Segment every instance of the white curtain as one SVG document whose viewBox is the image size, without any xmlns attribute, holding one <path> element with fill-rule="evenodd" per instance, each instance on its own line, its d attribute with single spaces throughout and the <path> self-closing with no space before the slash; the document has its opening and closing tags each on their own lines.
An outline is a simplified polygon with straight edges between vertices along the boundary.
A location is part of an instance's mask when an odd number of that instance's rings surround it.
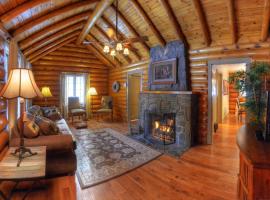
<svg viewBox="0 0 270 200">
<path fill-rule="evenodd" d="M 68 94 L 68 77 L 71 76 L 77 76 L 75 75 L 81 76 L 83 75 L 85 81 L 84 86 L 85 86 L 84 93 L 85 93 L 84 96 L 85 97 L 84 106 L 85 107 L 87 112 L 87 116 L 89 116 L 89 110 L 90 106 L 89 100 L 90 98 L 87 91 L 88 91 L 89 85 L 89 76 L 91 75 L 84 73 L 76 73 L 62 72 L 60 78 L 60 89 L 61 87 L 60 96 L 60 106 L 61 112 L 63 115 L 63 117 L 67 119 L 68 117 L 68 96 L 70 96 L 70 94 Z"/>
</svg>

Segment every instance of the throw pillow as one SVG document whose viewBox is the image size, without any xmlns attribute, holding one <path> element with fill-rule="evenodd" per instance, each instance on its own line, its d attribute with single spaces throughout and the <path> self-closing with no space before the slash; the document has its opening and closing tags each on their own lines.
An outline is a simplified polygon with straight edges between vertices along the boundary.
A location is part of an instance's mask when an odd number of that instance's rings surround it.
<svg viewBox="0 0 270 200">
<path fill-rule="evenodd" d="M 40 129 L 40 134 L 45 135 L 55 135 L 59 133 L 59 129 L 56 124 L 56 123 L 49 119 L 45 117 L 39 116 L 38 115 L 35 119 L 35 121 L 39 127 Z"/>
<path fill-rule="evenodd" d="M 29 113 L 35 116 L 43 116 L 42 110 L 41 110 L 40 106 L 36 105 L 29 107 L 27 111 Z"/>
<path fill-rule="evenodd" d="M 24 124 L 24 129 L 23 133 L 24 137 L 29 138 L 34 138 L 38 136 L 39 134 L 39 128 L 37 124 L 35 122 L 34 116 L 28 113 L 26 115 L 25 113 L 23 118 Z"/>
<path fill-rule="evenodd" d="M 43 109 L 42 107 L 44 117 L 49 118 L 49 119 L 54 121 L 62 119 L 61 113 L 60 112 L 58 108 L 54 107 L 44 107 Z"/>
</svg>

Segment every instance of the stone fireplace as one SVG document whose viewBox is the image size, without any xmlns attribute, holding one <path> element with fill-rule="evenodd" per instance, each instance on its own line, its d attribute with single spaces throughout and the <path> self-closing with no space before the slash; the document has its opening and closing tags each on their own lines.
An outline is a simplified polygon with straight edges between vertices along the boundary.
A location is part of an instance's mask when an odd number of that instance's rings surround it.
<svg viewBox="0 0 270 200">
<path fill-rule="evenodd" d="M 140 94 L 140 128 L 142 131 L 145 139 L 152 143 L 160 143 L 164 142 L 162 137 L 166 136 L 165 140 L 166 144 L 173 145 L 179 147 L 184 151 L 194 144 L 196 136 L 197 122 L 198 99 L 196 95 L 191 92 L 181 92 L 181 91 L 172 93 L 168 92 L 162 92 L 148 91 Z M 154 129 L 158 126 L 155 122 L 159 122 L 159 127 L 162 126 L 161 129 Z M 162 133 L 167 131 L 169 129 L 168 135 Z"/>
</svg>

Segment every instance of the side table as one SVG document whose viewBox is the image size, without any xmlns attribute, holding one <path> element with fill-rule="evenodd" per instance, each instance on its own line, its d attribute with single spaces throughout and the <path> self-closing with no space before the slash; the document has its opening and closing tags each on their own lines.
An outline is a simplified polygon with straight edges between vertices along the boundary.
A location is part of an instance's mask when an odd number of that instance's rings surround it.
<svg viewBox="0 0 270 200">
<path fill-rule="evenodd" d="M 20 167 L 17 167 L 18 158 L 11 154 L 17 148 L 13 147 L 9 149 L 0 163 L 0 183 L 5 181 L 9 181 L 16 182 L 14 186 L 11 190 L 10 194 L 7 197 L 0 189 L 0 197 L 1 197 L 5 200 L 10 200 L 15 191 L 17 186 L 20 182 L 27 181 L 32 181 L 36 182 L 40 180 L 45 177 L 46 163 L 46 146 L 41 146 L 37 147 L 30 147 L 30 148 L 33 152 L 37 152 L 37 155 L 25 158 L 21 163 Z M 30 188 L 26 193 L 23 198 L 24 199 L 26 198 L 29 193 L 34 189 Z"/>
</svg>

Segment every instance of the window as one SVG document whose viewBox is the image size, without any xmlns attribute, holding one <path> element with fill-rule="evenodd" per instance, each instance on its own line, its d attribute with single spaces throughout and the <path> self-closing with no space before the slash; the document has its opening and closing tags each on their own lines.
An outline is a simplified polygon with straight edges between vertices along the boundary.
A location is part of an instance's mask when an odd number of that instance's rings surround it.
<svg viewBox="0 0 270 200">
<path fill-rule="evenodd" d="M 74 96 L 79 97 L 80 102 L 81 104 L 85 104 L 85 76 L 83 75 L 67 75 L 66 82 L 66 90 L 67 98 L 70 97 Z"/>
</svg>

